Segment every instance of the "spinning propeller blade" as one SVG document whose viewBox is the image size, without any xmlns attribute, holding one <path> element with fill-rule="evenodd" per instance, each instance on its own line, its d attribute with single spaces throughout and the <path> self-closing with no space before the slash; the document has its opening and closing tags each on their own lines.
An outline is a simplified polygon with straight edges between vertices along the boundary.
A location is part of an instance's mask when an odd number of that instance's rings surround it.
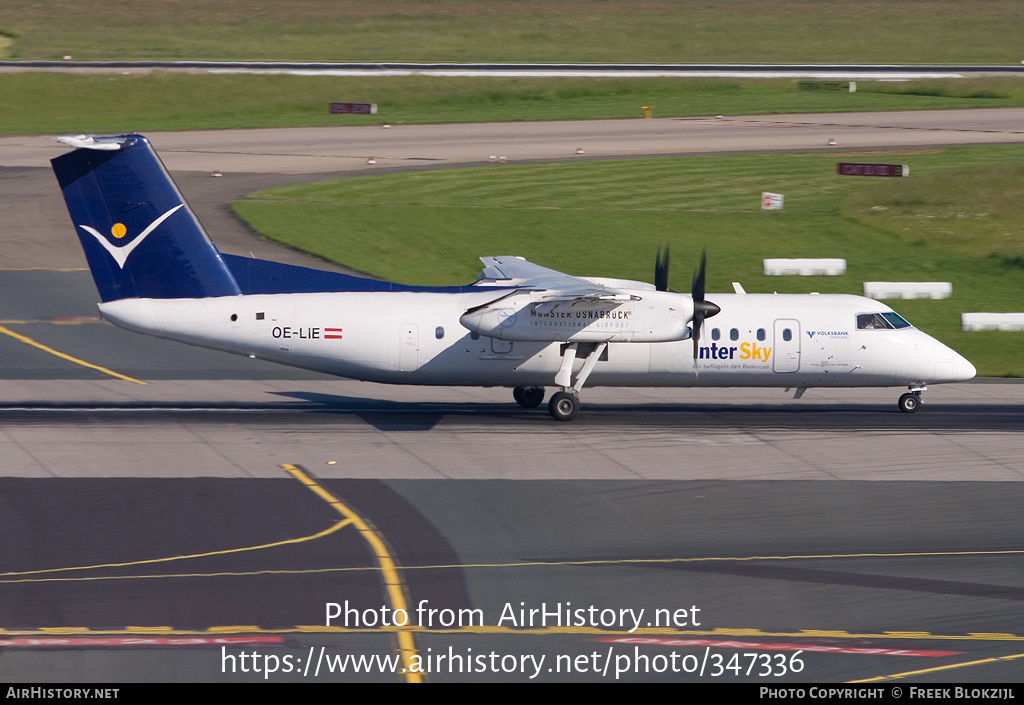
<svg viewBox="0 0 1024 705">
<path fill-rule="evenodd" d="M 694 360 L 698 358 L 699 339 L 704 320 L 719 313 L 721 309 L 715 304 L 705 300 L 705 290 L 707 259 L 707 251 L 705 247 L 700 263 L 694 274 L 691 294 L 693 302 L 694 311 L 692 320 L 693 328 L 692 338 L 693 342 L 693 352 Z"/>
<path fill-rule="evenodd" d="M 668 277 L 670 260 L 671 254 L 670 245 L 666 244 L 660 248 L 657 254 L 655 273 L 655 288 L 659 291 L 668 291 Z"/>
</svg>

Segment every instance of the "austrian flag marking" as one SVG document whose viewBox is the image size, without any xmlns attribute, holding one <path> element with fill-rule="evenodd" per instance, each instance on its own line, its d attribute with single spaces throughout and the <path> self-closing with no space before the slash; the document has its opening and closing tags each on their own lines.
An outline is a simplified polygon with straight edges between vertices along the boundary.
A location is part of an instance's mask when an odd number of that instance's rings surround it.
<svg viewBox="0 0 1024 705">
<path fill-rule="evenodd" d="M 333 339 L 342 339 L 342 328 L 336 328 L 276 326 L 272 329 L 271 334 L 274 339 L 291 339 L 310 340 Z"/>
</svg>

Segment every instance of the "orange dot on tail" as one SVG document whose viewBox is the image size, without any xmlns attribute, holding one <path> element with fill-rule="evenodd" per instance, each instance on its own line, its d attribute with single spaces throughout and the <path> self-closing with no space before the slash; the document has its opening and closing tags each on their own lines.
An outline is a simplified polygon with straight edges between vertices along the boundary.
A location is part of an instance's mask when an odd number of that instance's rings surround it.
<svg viewBox="0 0 1024 705">
<path fill-rule="evenodd" d="M 111 232 L 114 237 L 118 239 L 123 238 L 126 234 L 126 228 L 124 224 L 120 223 L 115 223 L 112 227 Z"/>
</svg>

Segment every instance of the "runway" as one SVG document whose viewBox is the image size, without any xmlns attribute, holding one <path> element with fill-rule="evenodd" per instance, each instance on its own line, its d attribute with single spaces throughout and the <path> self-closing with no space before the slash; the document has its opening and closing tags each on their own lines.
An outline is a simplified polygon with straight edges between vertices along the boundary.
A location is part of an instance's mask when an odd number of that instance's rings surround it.
<svg viewBox="0 0 1024 705">
<path fill-rule="evenodd" d="M 918 415 L 897 412 L 898 390 L 811 390 L 798 401 L 779 390 L 586 389 L 581 414 L 573 424 L 556 424 L 541 410 L 522 410 L 504 389 L 390 387 L 342 380 L 136 336 L 97 320 L 93 288 L 45 161 L 62 150 L 40 138 L 0 140 L 0 216 L 6 224 L 0 260 L 0 444 L 0 678 L 25 682 L 417 681 L 416 662 L 430 681 L 738 681 L 760 684 L 876 679 L 915 682 L 1014 682 L 1024 653 L 1024 547 L 1019 508 L 1024 497 L 1023 384 L 978 382 L 929 389 Z M 570 159 L 582 144 L 588 158 L 824 147 L 829 134 L 847 149 L 1021 140 L 1020 111 L 948 111 L 923 114 L 752 117 L 699 121 L 623 121 L 529 125 L 224 132 L 150 136 L 221 249 L 307 265 L 310 259 L 256 239 L 230 216 L 226 203 L 256 188 L 369 170 L 367 155 L 397 168 L 483 163 L 495 143 L 514 161 Z M 403 608 L 411 619 L 406 629 L 380 625 Z M 331 603 L 355 610 L 327 623 Z"/>
</svg>

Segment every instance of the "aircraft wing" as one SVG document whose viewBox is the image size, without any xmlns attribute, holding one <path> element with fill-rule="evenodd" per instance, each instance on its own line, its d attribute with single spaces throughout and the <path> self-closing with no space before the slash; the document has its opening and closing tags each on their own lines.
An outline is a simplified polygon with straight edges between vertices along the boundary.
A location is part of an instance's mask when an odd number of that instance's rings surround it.
<svg viewBox="0 0 1024 705">
<path fill-rule="evenodd" d="M 631 295 L 620 290 L 537 265 L 520 257 L 510 256 L 480 258 L 485 266 L 476 283 L 482 286 L 512 286 L 536 292 L 541 300 L 561 300 L 627 301 L 633 299 Z"/>
</svg>

